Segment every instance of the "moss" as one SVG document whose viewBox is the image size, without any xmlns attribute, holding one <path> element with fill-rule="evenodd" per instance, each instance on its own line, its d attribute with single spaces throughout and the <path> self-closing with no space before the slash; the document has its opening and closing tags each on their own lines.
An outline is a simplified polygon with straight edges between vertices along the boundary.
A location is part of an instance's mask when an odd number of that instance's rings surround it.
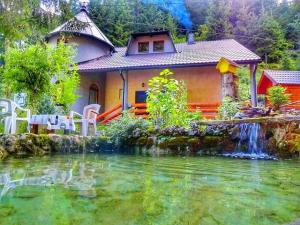
<svg viewBox="0 0 300 225">
<path fill-rule="evenodd" d="M 148 138 L 146 137 L 141 137 L 137 139 L 136 144 L 138 145 L 142 145 L 143 146 L 147 145 L 148 141 Z"/>
<path fill-rule="evenodd" d="M 183 136 L 180 136 L 176 137 L 166 137 L 159 142 L 158 146 L 163 149 L 170 148 L 176 148 L 184 146 L 186 146 L 188 142 L 189 137 Z"/>
<path fill-rule="evenodd" d="M 202 142 L 204 146 L 204 148 L 209 148 L 219 146 L 222 141 L 223 137 L 217 136 L 205 136 L 202 141 Z"/>
<path fill-rule="evenodd" d="M 0 160 L 6 158 L 8 155 L 8 153 L 4 148 L 0 146 Z"/>
<path fill-rule="evenodd" d="M 200 139 L 198 138 L 192 138 L 188 139 L 188 144 L 192 146 L 199 146 L 200 144 Z"/>
</svg>

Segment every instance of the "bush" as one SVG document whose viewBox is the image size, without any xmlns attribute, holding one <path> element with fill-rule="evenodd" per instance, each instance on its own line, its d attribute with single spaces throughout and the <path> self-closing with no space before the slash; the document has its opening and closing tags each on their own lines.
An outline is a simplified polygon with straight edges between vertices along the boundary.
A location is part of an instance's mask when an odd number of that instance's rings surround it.
<svg viewBox="0 0 300 225">
<path fill-rule="evenodd" d="M 274 109 L 275 110 L 279 110 L 281 106 L 289 102 L 290 96 L 290 94 L 286 94 L 286 88 L 285 88 L 281 86 L 274 86 L 268 89 L 268 91 L 267 99 L 268 99 L 271 105 Z"/>
<path fill-rule="evenodd" d="M 222 119 L 229 120 L 233 118 L 239 110 L 239 103 L 233 100 L 231 97 L 227 96 L 223 99 L 222 103 L 218 109 L 219 117 Z"/>
<path fill-rule="evenodd" d="M 196 119 L 199 119 L 201 114 L 199 112 L 195 113 L 189 113 L 187 103 L 187 92 L 185 83 L 183 81 L 179 81 L 171 77 L 174 73 L 168 69 L 164 69 L 158 76 L 152 78 L 149 82 L 149 90 L 147 94 L 147 111 L 149 112 L 150 118 L 154 125 L 159 127 L 164 128 L 172 126 L 180 126 L 185 127 L 189 126 L 190 122 Z"/>
<path fill-rule="evenodd" d="M 107 126 L 103 128 L 104 135 L 111 139 L 111 140 L 115 145 L 119 147 L 125 144 L 126 145 L 131 138 L 136 138 L 144 136 L 148 135 L 147 134 L 148 128 L 150 127 L 150 123 L 144 119 L 140 118 L 138 118 L 128 112 L 123 112 L 122 116 L 116 120 L 110 122 Z"/>
</svg>

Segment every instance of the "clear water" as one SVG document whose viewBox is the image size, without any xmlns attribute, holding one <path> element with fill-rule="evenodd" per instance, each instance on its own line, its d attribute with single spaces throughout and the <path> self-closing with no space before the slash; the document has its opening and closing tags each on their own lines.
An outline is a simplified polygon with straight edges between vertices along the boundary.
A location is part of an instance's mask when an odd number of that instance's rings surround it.
<svg viewBox="0 0 300 225">
<path fill-rule="evenodd" d="M 257 224 L 287 224 L 300 219 L 300 161 L 264 161 L 206 157 L 163 157 L 159 158 L 136 156 L 114 155 L 95 155 L 59 155 L 40 158 L 18 159 L 10 159 L 0 163 L 0 190 L 2 196 L 0 202 L 0 225 L 70 225 L 85 224 L 89 225 L 100 224 L 110 225 L 127 224 L 133 225 L 154 224 L 168 225 L 172 224 L 210 224 L 246 225 Z"/>
</svg>

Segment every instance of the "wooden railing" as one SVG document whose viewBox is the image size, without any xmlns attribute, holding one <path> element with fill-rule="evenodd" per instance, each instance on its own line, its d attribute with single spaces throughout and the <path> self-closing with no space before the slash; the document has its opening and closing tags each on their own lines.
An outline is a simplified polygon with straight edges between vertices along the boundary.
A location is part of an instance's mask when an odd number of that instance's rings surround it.
<svg viewBox="0 0 300 225">
<path fill-rule="evenodd" d="M 203 117 L 207 119 L 212 119 L 216 118 L 218 110 L 218 108 L 220 105 L 221 104 L 216 102 L 214 103 L 188 103 L 189 112 L 192 112 L 201 111 L 202 117 Z"/>
<path fill-rule="evenodd" d="M 213 119 L 216 118 L 219 105 L 219 103 L 189 103 L 188 106 L 188 111 L 191 112 L 197 112 L 197 111 L 201 112 L 203 118 L 209 119 Z M 122 112 L 122 105 L 120 104 L 118 105 L 112 109 L 106 112 L 105 112 L 97 117 L 97 121 L 100 121 L 100 124 L 105 124 L 116 118 L 120 116 Z M 147 107 L 146 103 L 134 103 L 130 109 L 129 112 L 130 112 L 137 116 L 145 118 L 148 118 L 149 114 L 147 111 Z"/>
<path fill-rule="evenodd" d="M 105 112 L 101 114 L 97 117 L 97 121 L 100 121 L 100 124 L 105 124 L 114 119 L 118 117 L 122 114 L 122 104 L 120 104 L 110 110 Z"/>
</svg>

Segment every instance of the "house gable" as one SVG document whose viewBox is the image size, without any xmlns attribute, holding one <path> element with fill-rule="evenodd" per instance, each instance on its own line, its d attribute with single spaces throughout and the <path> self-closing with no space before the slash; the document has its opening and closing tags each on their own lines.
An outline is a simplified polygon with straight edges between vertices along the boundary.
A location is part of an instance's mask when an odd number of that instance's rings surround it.
<svg viewBox="0 0 300 225">
<path fill-rule="evenodd" d="M 46 40 L 53 46 L 56 46 L 58 41 L 63 37 L 65 38 L 65 43 L 74 45 L 76 49 L 76 55 L 74 58 L 74 62 L 78 63 L 87 61 L 105 56 L 110 56 L 114 51 L 115 53 L 115 48 L 108 38 L 105 36 L 89 17 L 86 8 L 82 8 L 78 14 L 73 18 L 65 23 L 61 25 L 52 31 L 46 36 Z M 77 23 L 77 26 L 73 25 Z"/>
</svg>

